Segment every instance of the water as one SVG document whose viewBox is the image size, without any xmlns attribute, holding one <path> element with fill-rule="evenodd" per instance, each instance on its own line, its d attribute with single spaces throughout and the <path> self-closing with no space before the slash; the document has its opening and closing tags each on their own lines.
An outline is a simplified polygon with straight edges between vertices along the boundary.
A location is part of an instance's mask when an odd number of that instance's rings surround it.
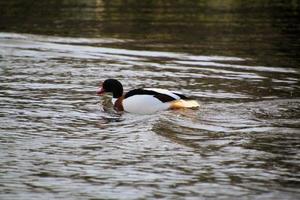
<svg viewBox="0 0 300 200">
<path fill-rule="evenodd" d="M 232 3 L 201 1 L 197 4 L 177 2 L 155 1 L 140 2 L 132 1 L 127 6 L 117 1 L 67 1 L 51 3 L 16 1 L 0 2 L 2 11 L 0 39 L 0 195 L 0 199 L 177 199 L 300 199 L 299 189 L 300 101 L 299 41 L 298 37 L 299 29 L 296 19 L 299 14 L 297 2 L 286 4 L 280 1 L 274 4 L 264 1 L 254 4 L 240 2 Z M 125 90 L 140 87 L 157 87 L 181 91 L 195 98 L 202 106 L 196 110 L 167 111 L 152 115 L 119 114 L 113 111 L 109 95 L 101 98 L 95 95 L 99 82 L 107 78 L 117 78 L 124 84 Z M 30 11 L 25 12 L 26 5 L 30 5 Z"/>
</svg>

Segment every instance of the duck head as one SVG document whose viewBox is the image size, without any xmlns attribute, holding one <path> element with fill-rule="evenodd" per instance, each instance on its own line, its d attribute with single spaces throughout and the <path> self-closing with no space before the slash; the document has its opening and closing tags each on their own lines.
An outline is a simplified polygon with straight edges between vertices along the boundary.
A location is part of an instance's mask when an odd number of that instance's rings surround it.
<svg viewBox="0 0 300 200">
<path fill-rule="evenodd" d="M 121 83 L 118 80 L 114 79 L 108 79 L 101 83 L 100 82 L 100 86 L 98 90 L 97 89 L 97 94 L 100 96 L 104 95 L 106 93 L 111 93 L 113 94 L 113 98 L 118 98 L 122 96 L 123 94 L 123 87 Z"/>
</svg>

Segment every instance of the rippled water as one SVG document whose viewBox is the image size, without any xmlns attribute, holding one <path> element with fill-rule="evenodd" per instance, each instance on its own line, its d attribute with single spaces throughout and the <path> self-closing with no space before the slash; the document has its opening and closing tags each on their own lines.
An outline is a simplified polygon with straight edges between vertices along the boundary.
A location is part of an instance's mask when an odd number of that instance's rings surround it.
<svg viewBox="0 0 300 200">
<path fill-rule="evenodd" d="M 239 1 L 229 3 L 202 1 L 198 4 L 174 0 L 173 5 L 160 0 L 143 3 L 136 1 L 124 5 L 119 1 L 75 1 L 59 1 L 52 3 L 13 0 L 0 3 L 0 59 L 0 199 L 224 199 L 299 199 L 300 167 L 300 107 L 299 32 L 297 4 L 292 9 L 282 1 L 272 4 L 265 0 L 260 3 L 249 4 Z M 141 87 L 157 87 L 180 91 L 196 99 L 202 106 L 196 110 L 165 111 L 152 115 L 119 114 L 113 110 L 109 96 L 97 97 L 96 92 L 99 82 L 108 78 L 120 79 L 126 90 Z"/>
<path fill-rule="evenodd" d="M 299 125 L 300 110 L 299 89 L 299 71 L 295 68 L 284 68 L 268 66 L 251 66 L 247 58 L 193 55 L 189 54 L 95 47 L 91 44 L 98 44 L 103 41 L 95 39 L 82 39 L 80 46 L 74 38 L 62 38 L 33 35 L 1 33 L 0 37 L 1 59 L 1 111 L 0 115 L 1 135 L 1 195 L 5 200 L 20 197 L 27 199 L 32 198 L 123 198 L 198 197 L 226 197 L 234 198 L 251 197 L 295 199 L 299 194 Z M 201 103 L 200 110 L 189 110 L 169 111 L 147 116 L 128 114 L 119 115 L 112 110 L 109 96 L 101 99 L 94 94 L 99 81 L 111 77 L 120 79 L 127 89 L 143 86 L 167 88 L 181 91 L 191 95 Z M 107 38 L 106 42 L 117 42 Z"/>
</svg>

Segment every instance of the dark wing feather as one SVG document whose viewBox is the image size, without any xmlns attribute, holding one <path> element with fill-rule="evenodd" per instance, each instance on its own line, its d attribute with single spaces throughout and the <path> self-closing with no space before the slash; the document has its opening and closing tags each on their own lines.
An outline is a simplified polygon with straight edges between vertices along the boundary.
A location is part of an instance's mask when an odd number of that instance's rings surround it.
<svg viewBox="0 0 300 200">
<path fill-rule="evenodd" d="M 166 94 L 159 93 L 155 91 L 149 90 L 139 89 L 136 89 L 132 90 L 125 94 L 125 99 L 132 96 L 137 95 L 149 95 L 153 96 L 163 102 L 169 102 L 175 100 L 176 100 L 176 99 Z M 181 97 L 182 96 L 184 95 L 181 95 L 175 94 Z"/>
<path fill-rule="evenodd" d="M 165 103 L 165 102 L 169 102 L 175 100 L 176 100 L 176 99 L 170 96 L 165 94 L 157 93 L 158 94 L 154 95 L 154 97 Z"/>
</svg>

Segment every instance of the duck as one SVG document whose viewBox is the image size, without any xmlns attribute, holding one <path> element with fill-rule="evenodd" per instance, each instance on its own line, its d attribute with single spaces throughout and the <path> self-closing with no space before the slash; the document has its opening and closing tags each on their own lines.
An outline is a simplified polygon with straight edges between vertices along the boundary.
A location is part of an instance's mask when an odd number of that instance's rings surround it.
<svg viewBox="0 0 300 200">
<path fill-rule="evenodd" d="M 170 91 L 166 89 L 154 88 L 140 88 L 131 90 L 126 93 L 123 92 L 123 86 L 119 80 L 113 79 L 107 79 L 103 82 L 100 82 L 100 85 L 97 91 L 97 95 L 102 96 L 107 93 L 112 93 L 112 102 L 113 106 L 116 111 L 124 111 L 129 113 L 142 114 L 153 114 L 161 111 L 173 109 L 188 108 L 196 108 L 200 106 L 196 100 L 192 100 L 186 96 L 179 92 Z"/>
</svg>

